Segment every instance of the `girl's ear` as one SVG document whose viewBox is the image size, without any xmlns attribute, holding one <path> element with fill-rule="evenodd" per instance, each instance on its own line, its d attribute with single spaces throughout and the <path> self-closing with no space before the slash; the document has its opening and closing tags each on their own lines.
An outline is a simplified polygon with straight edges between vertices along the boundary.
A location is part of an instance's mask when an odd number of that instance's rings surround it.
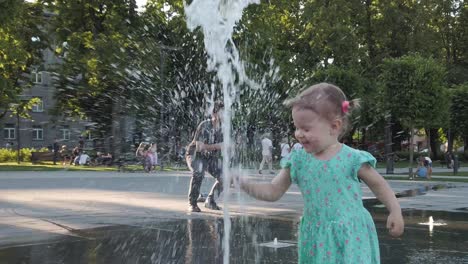
<svg viewBox="0 0 468 264">
<path fill-rule="evenodd" d="M 341 132 L 343 125 L 343 120 L 340 118 L 336 118 L 338 119 L 333 120 L 331 124 L 331 135 L 335 135 L 338 136 Z"/>
</svg>

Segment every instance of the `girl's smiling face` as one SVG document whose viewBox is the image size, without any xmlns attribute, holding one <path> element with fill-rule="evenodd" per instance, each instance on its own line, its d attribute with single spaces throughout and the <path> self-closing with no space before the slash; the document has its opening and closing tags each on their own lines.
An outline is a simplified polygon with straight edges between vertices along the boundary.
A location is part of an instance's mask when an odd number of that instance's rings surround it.
<svg viewBox="0 0 468 264">
<path fill-rule="evenodd" d="M 295 137 L 303 146 L 307 153 L 320 153 L 333 144 L 337 143 L 342 122 L 338 119 L 331 121 L 323 118 L 313 111 L 308 109 L 293 107 L 292 112 L 293 121 L 296 128 L 295 133 Z"/>
</svg>

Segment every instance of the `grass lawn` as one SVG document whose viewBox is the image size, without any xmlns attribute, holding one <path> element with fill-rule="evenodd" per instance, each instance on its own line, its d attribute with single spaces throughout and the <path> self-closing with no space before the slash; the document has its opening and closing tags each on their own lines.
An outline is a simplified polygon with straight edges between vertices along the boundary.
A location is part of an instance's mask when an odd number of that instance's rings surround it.
<svg viewBox="0 0 468 264">
<path fill-rule="evenodd" d="M 468 182 L 468 171 L 461 171 L 463 172 L 459 172 L 455 175 L 451 172 L 441 172 L 433 173 L 432 176 L 436 176 L 438 178 L 432 178 L 431 182 L 432 181 L 454 182 Z M 401 174 L 397 174 L 399 175 L 388 175 L 384 176 L 385 179 L 392 180 L 410 180 L 406 176 L 405 174 L 403 178 Z M 460 177 L 462 178 L 452 178 L 449 176 L 453 176 Z M 427 181 L 422 179 L 420 180 L 416 179 L 416 181 Z M 415 180 L 411 180 L 409 181 L 413 181 Z M 448 176 L 446 177 L 443 176 Z M 462 177 L 467 177 L 465 178 Z"/>
<path fill-rule="evenodd" d="M 468 183 L 468 177 L 464 178 L 459 178 L 455 179 L 451 178 L 433 178 L 429 181 L 436 182 L 464 182 Z M 394 176 L 385 176 L 384 178 L 387 180 L 396 180 L 415 181 L 428 181 L 426 180 L 409 180 L 409 179 L 405 177 L 405 178 Z"/>
<path fill-rule="evenodd" d="M 21 162 L 19 165 L 15 162 L 5 162 L 0 164 L 0 171 L 61 171 L 65 170 L 70 171 L 97 171 L 95 172 L 104 171 L 108 172 L 111 171 L 118 171 L 118 166 L 76 166 L 70 165 L 64 166 L 60 164 L 55 165 L 51 162 L 43 162 L 39 164 L 33 164 L 30 162 Z M 139 172 L 143 171 L 142 165 L 129 165 L 124 168 L 124 172 Z M 187 170 L 187 167 L 179 167 L 167 166 L 169 167 L 164 167 L 164 171 L 172 171 Z M 160 167 L 157 167 L 157 170 L 160 170 Z"/>
<path fill-rule="evenodd" d="M 468 172 L 466 171 L 459 172 L 461 171 L 459 171 L 456 175 L 451 172 L 441 172 L 433 173 L 433 175 L 440 176 L 457 176 L 468 177 Z"/>
</svg>

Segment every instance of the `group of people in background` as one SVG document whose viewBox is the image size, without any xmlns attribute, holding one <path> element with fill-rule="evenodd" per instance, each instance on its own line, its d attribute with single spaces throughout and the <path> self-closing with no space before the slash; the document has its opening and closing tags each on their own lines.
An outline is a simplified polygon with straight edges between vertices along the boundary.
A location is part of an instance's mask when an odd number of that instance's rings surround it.
<svg viewBox="0 0 468 264">
<path fill-rule="evenodd" d="M 52 146 L 52 150 L 54 154 L 53 159 L 54 166 L 60 159 L 63 166 L 70 165 L 76 165 L 74 166 L 83 165 L 89 165 L 93 164 L 100 165 L 111 165 L 113 161 L 113 156 L 109 153 L 104 153 L 99 151 L 96 153 L 96 157 L 92 158 L 85 150 L 85 143 L 83 138 L 80 135 L 78 143 L 71 151 L 66 145 L 61 145 L 57 139 L 54 139 L 54 142 Z"/>
<path fill-rule="evenodd" d="M 272 162 L 273 164 L 273 144 L 268 133 L 267 133 L 262 136 L 261 144 L 262 148 L 262 159 L 258 172 L 260 174 L 262 174 L 262 171 L 265 164 L 267 164 L 271 174 L 274 174 L 273 167 Z M 286 158 L 290 155 L 291 151 L 296 150 L 302 149 L 303 147 L 300 143 L 296 141 L 291 147 L 289 143 L 288 139 L 284 139 L 282 143 L 280 145 L 281 155 L 281 160 L 282 160 Z"/>
<path fill-rule="evenodd" d="M 137 158 L 141 159 L 144 171 L 148 173 L 151 172 L 155 171 L 156 167 L 158 163 L 157 144 L 155 143 L 151 143 L 141 142 L 137 149 L 135 154 Z"/>
<path fill-rule="evenodd" d="M 74 147 L 72 151 L 68 149 L 67 145 L 60 146 L 58 141 L 59 140 L 55 139 L 52 147 L 54 154 L 54 166 L 58 160 L 59 156 L 62 160 L 62 165 L 89 165 L 91 158 L 84 150 L 84 139 L 80 135 L 78 145 Z"/>
</svg>

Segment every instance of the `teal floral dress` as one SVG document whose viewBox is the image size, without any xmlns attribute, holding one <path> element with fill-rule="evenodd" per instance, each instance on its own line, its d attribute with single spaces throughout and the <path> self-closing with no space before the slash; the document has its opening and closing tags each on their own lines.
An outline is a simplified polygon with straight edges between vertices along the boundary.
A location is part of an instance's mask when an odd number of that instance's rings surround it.
<svg viewBox="0 0 468 264">
<path fill-rule="evenodd" d="M 371 154 L 351 148 L 343 144 L 341 149 L 335 156 L 328 160 L 320 160 L 308 153 L 303 149 L 292 152 L 290 156 L 281 162 L 282 168 L 289 168 L 291 180 L 300 188 L 304 201 L 303 215 L 300 222 L 298 247 L 299 253 L 299 263 L 347 263 L 351 264 L 366 263 L 380 263 L 378 238 L 373 220 L 368 211 L 363 207 L 361 186 L 358 177 L 358 171 L 363 163 L 368 163 L 375 168 L 376 160 Z"/>
</svg>

